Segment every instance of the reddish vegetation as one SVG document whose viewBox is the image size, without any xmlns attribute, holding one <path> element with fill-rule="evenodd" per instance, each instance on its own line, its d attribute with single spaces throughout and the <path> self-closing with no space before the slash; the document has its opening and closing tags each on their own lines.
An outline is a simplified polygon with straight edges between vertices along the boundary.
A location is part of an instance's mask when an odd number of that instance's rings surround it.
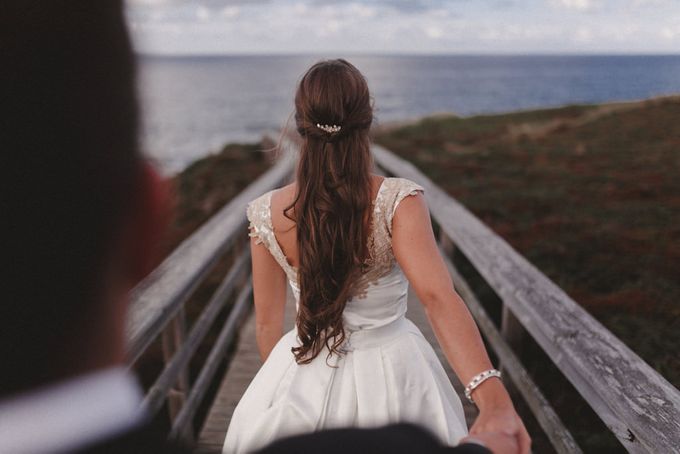
<svg viewBox="0 0 680 454">
<path fill-rule="evenodd" d="M 174 216 L 163 246 L 163 255 L 167 255 L 198 227 L 207 220 L 269 167 L 268 154 L 263 152 L 264 144 L 229 144 L 224 147 L 220 153 L 198 160 L 169 181 L 174 189 Z"/>
</svg>

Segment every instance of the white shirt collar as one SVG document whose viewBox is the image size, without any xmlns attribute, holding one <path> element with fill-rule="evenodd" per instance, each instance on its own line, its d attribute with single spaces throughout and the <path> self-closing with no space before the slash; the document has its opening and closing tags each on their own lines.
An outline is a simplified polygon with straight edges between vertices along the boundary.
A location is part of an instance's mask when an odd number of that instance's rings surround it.
<svg viewBox="0 0 680 454">
<path fill-rule="evenodd" d="M 0 453 L 44 453 L 67 452 L 117 435 L 133 428 L 144 420 L 145 414 L 141 406 L 142 392 L 134 376 L 125 367 L 117 367 L 92 373 L 72 379 L 35 391 L 16 396 L 0 402 Z"/>
</svg>

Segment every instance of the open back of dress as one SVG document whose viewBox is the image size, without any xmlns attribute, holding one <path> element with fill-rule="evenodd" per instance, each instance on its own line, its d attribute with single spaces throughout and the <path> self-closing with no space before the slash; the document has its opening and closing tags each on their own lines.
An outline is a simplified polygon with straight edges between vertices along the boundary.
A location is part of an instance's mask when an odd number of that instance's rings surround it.
<svg viewBox="0 0 680 454">
<path fill-rule="evenodd" d="M 467 432 L 462 405 L 434 351 L 417 327 L 405 317 L 407 307 L 408 281 L 395 259 L 391 243 L 392 220 L 397 207 L 404 198 L 424 191 L 422 187 L 408 180 L 399 178 L 384 178 L 374 201 L 366 270 L 355 287 L 355 294 L 347 303 L 342 316 L 347 339 L 341 348 L 344 354 L 327 357 L 329 351 L 323 350 L 310 364 L 298 365 L 291 351 L 298 344 L 295 328 L 281 338 L 251 383 L 234 411 L 223 449 L 224 453 L 247 452 L 260 448 L 279 437 L 337 427 L 373 427 L 395 422 L 413 422 L 430 430 L 445 443 L 455 445 Z M 298 306 L 299 292 L 296 268 L 289 264 L 275 237 L 271 217 L 271 191 L 249 203 L 247 212 L 252 236 L 266 247 L 286 273 Z"/>
</svg>

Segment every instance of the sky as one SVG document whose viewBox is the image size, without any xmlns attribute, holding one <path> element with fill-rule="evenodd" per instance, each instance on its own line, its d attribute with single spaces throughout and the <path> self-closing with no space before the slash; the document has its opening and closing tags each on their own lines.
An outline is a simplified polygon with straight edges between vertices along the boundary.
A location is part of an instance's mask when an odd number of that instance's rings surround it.
<svg viewBox="0 0 680 454">
<path fill-rule="evenodd" d="M 136 51 L 146 54 L 194 55 L 209 54 L 509 54 L 593 54 L 614 53 L 619 54 L 678 53 L 680 49 L 680 0 L 355 0 L 127 0 L 127 15 Z"/>
</svg>

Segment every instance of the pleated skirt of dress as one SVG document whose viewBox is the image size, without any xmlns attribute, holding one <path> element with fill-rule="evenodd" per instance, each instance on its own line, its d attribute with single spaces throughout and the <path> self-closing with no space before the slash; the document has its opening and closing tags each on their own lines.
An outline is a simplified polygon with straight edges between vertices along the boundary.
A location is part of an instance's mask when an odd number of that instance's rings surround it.
<svg viewBox="0 0 680 454">
<path fill-rule="evenodd" d="M 384 326 L 351 332 L 344 348 L 346 354 L 327 357 L 327 351 L 323 351 L 309 364 L 297 365 L 290 349 L 297 345 L 295 328 L 281 338 L 247 389 L 233 413 L 223 448 L 223 453 L 241 453 L 256 450 L 281 437 L 339 427 L 375 427 L 397 422 L 412 422 L 424 427 L 433 433 L 444 443 L 454 445 L 468 433 L 462 405 L 434 351 L 417 327 L 407 319 L 402 317 Z"/>
</svg>

